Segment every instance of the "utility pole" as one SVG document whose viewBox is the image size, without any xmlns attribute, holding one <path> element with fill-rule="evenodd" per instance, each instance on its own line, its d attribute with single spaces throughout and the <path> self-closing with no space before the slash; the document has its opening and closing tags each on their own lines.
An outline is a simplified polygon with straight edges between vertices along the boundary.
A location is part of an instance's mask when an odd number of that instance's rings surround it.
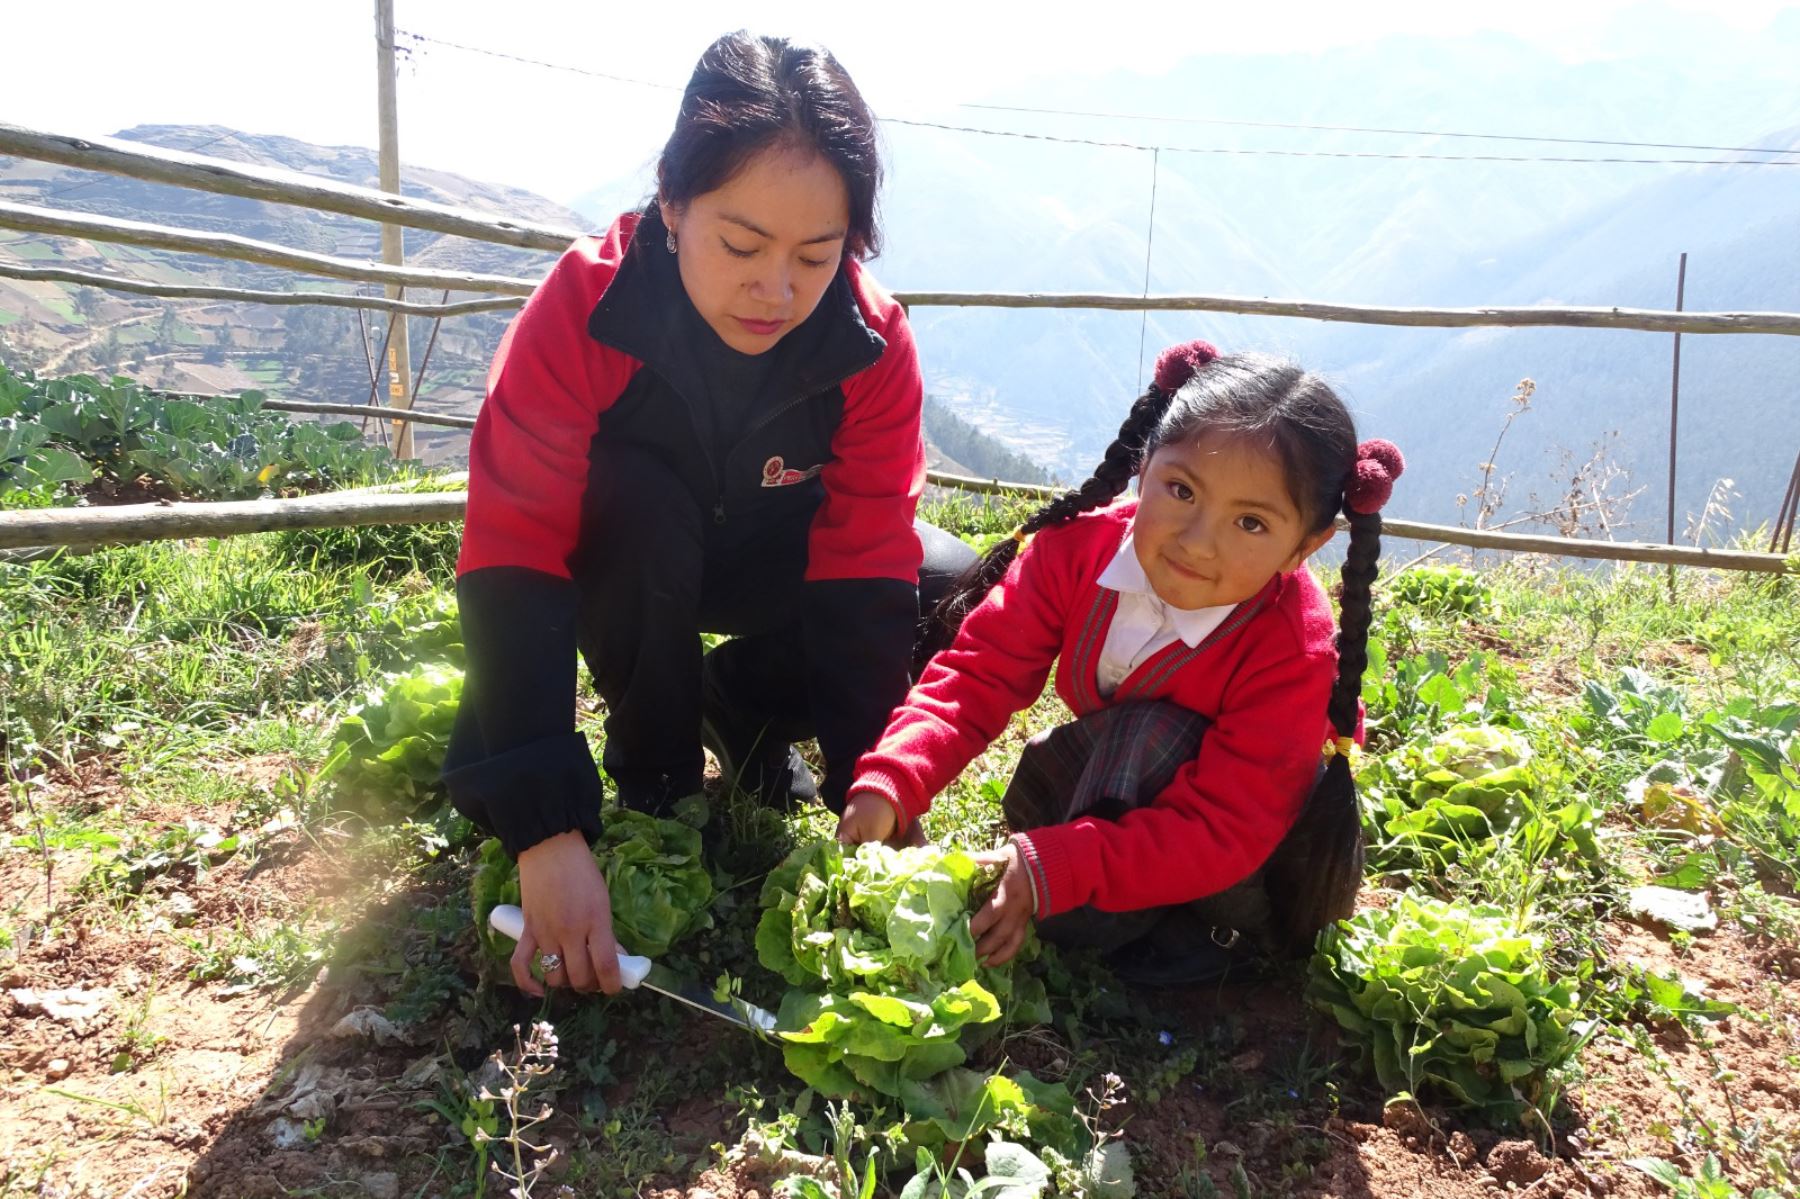
<svg viewBox="0 0 1800 1199">
<path fill-rule="evenodd" d="M 1673 335 L 1673 358 L 1671 383 L 1667 515 L 1667 543 L 1674 545 L 1677 477 L 1677 457 L 1681 347 L 1681 335 L 1679 331 Z M 1683 250 L 1679 258 L 1676 305 L 1676 312 L 1684 309 L 1685 287 L 1688 254 Z M 1676 575 L 1674 565 L 1670 564 L 1668 572 L 1668 586 L 1671 602 L 1675 601 Z"/>
<path fill-rule="evenodd" d="M 397 123 L 397 90 L 394 0 L 375 0 L 378 65 L 379 188 L 395 195 L 401 194 Z M 414 398 L 409 389 L 411 369 L 406 316 L 396 313 L 390 318 L 393 326 L 385 365 L 388 383 L 389 406 L 402 410 L 411 409 Z M 403 227 L 395 224 L 382 224 L 382 263 L 398 266 L 404 264 Z M 396 458 L 405 459 L 414 457 L 411 421 L 394 421 L 392 439 Z M 389 299 L 403 299 L 403 286 L 388 284 L 385 289 Z"/>
</svg>

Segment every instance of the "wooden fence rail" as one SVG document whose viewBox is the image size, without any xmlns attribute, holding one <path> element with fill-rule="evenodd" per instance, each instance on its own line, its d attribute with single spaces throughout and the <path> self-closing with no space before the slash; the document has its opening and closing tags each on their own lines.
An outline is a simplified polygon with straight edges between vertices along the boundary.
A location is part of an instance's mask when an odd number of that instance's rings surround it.
<svg viewBox="0 0 1800 1199">
<path fill-rule="evenodd" d="M 83 138 L 0 123 L 0 153 L 203 191 L 300 206 L 500 244 L 556 252 L 565 249 L 581 231 L 411 198 L 298 173 L 110 138 Z"/>
<path fill-rule="evenodd" d="M 579 231 L 404 198 L 337 182 L 111 139 L 86 139 L 0 123 L 0 152 L 174 185 L 325 210 L 503 244 L 548 250 L 564 249 Z M 909 291 L 895 294 L 907 306 L 1182 311 L 1199 311 L 1412 327 L 1574 327 L 1702 334 L 1744 333 L 1800 336 L 1800 312 L 1685 312 L 1614 307 L 1393 307 L 1217 295 L 1131 295 L 1100 293 L 1000 293 Z M 535 281 L 501 276 L 408 270 L 409 279 L 372 263 L 315 255 L 241 238 L 125 222 L 139 240 L 155 230 L 159 241 L 134 240 L 88 216 L 77 227 L 72 216 L 0 203 L 0 226 L 222 256 L 359 281 L 445 287 L 459 291 L 528 295 Z"/>
<path fill-rule="evenodd" d="M 81 548 L 161 540 L 229 536 L 274 530 L 456 521 L 463 517 L 467 493 L 377 494 L 356 491 L 283 500 L 135 505 L 94 508 L 35 509 L 0 512 L 0 551 L 46 547 Z M 1796 572 L 1791 560 L 1775 554 L 1626 542 L 1596 541 L 1477 530 L 1400 520 L 1384 520 L 1387 536 L 1470 547 L 1596 560 L 1635 561 L 1713 569 L 1778 574 Z M 965 478 L 933 472 L 930 481 L 954 487 Z M 1047 489 L 1010 488 L 1035 494 Z"/>
<path fill-rule="evenodd" d="M 1703 334 L 1763 334 L 1800 336 L 1800 312 L 1684 312 L 1616 307 L 1487 307 L 1443 308 L 1368 306 L 1305 300 L 1277 300 L 1215 295 L 1121 295 L 1094 293 L 895 292 L 896 299 L 909 306 L 1087 309 L 1130 311 L 1201 311 L 1407 327 L 1572 327 Z"/>
<path fill-rule="evenodd" d="M 82 547 L 131 544 L 161 540 L 230 536 L 278 530 L 443 522 L 462 519 L 467 493 L 373 494 L 354 492 L 321 494 L 297 499 L 130 505 L 84 508 L 29 509 L 0 512 L 0 549 L 47 546 Z"/>
<path fill-rule="evenodd" d="M 517 309 L 524 302 L 522 298 L 508 297 L 451 302 L 442 304 L 390 300 L 385 297 L 361 296 L 330 292 L 275 292 L 223 287 L 172 284 L 56 267 L 22 266 L 0 262 L 0 277 L 35 282 L 63 282 L 117 291 L 180 299 L 212 299 L 221 301 L 278 305 L 316 305 L 375 310 L 427 317 L 441 317 Z"/>
<path fill-rule="evenodd" d="M 266 409 L 295 413 L 338 415 L 415 423 L 462 429 L 473 429 L 477 424 L 476 418 L 429 412 L 413 409 L 399 410 L 376 405 L 285 400 L 269 397 L 263 400 L 261 406 Z"/>
<path fill-rule="evenodd" d="M 407 198 L 333 181 L 112 139 L 83 139 L 0 123 L 0 152 L 167 184 L 311 208 L 524 248 L 561 251 L 578 231 Z M 1098 293 L 916 292 L 896 293 L 909 306 L 1195 311 L 1416 327 L 1575 327 L 1670 333 L 1800 335 L 1800 312 L 1686 312 L 1610 307 L 1413 308 L 1212 295 L 1121 295 Z M 242 502 L 0 512 L 0 549 L 50 546 L 83 547 L 298 528 L 456 520 L 466 500 L 462 494 L 359 494 Z M 238 236 L 71 213 L 0 201 L 0 227 L 214 256 L 340 279 L 525 297 L 537 286 L 531 278 L 389 266 L 317 254 Z M 1633 543 L 1588 541 L 1389 520 L 1389 535 L 1460 546 L 1593 559 L 1639 561 L 1778 574 L 1793 569 L 1780 555 Z M 172 285 L 54 268 L 5 266 L 0 275 L 167 296 L 281 304 L 313 303 L 442 316 L 517 306 L 516 298 L 430 305 L 324 293 L 287 293 Z M 387 417 L 462 428 L 473 427 L 474 418 L 394 411 L 368 405 L 269 400 L 265 406 L 285 411 Z M 931 473 L 932 483 L 969 490 L 1047 495 L 1056 489 Z"/>
<path fill-rule="evenodd" d="M 470 430 L 476 427 L 478 418 L 410 409 L 400 410 L 363 403 L 344 403 L 289 400 L 265 395 L 260 402 L 261 408 L 289 413 L 339 415 L 435 425 Z M 231 393 L 214 393 L 146 387 L 145 390 L 164 397 L 199 400 L 236 400 L 238 396 Z"/>
<path fill-rule="evenodd" d="M 312 253 L 235 235 L 66 212 L 0 201 L 0 227 L 58 236 L 81 238 L 238 260 L 327 277 L 438 289 L 529 296 L 536 286 L 535 280 L 507 276 L 413 267 L 386 267 L 371 262 Z"/>
</svg>

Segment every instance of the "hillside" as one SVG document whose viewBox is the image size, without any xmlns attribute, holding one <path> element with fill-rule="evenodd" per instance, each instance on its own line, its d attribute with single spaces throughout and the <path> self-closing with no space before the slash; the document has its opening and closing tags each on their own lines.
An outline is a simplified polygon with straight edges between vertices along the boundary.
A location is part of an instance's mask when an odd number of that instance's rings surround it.
<svg viewBox="0 0 1800 1199">
<path fill-rule="evenodd" d="M 1159 156 L 1149 289 L 1418 305 L 1578 303 L 1672 307 L 1677 253 L 1691 253 L 1687 307 L 1800 310 L 1800 166 L 1693 166 L 1748 157 L 1729 150 L 1587 145 L 1209 123 L 1218 116 L 1303 124 L 1509 132 L 1800 150 L 1800 115 L 1790 65 L 1800 48 L 1800 13 L 1790 12 L 1749 40 L 1699 15 L 1645 8 L 1620 15 L 1607 35 L 1615 53 L 1578 64 L 1504 35 L 1393 38 L 1318 54 L 1242 54 L 1204 47 L 1162 75 L 1118 72 L 1012 87 L 993 102 L 1083 112 L 1159 113 L 1163 121 L 959 109 L 955 122 L 1047 135 L 1178 147 Z M 1413 466 L 1394 503 L 1400 515 L 1454 521 L 1522 377 L 1537 381 L 1538 403 L 1510 432 L 1501 466 L 1519 503 L 1565 485 L 1565 453 L 1582 460 L 1601 439 L 1642 496 L 1627 519 L 1634 533 L 1659 532 L 1665 488 L 1669 337 L 1613 332 L 1401 329 L 1208 315 L 916 308 L 912 314 L 930 392 L 960 419 L 1066 480 L 1083 477 L 1115 430 L 1158 347 L 1194 336 L 1288 354 L 1339 383 L 1366 428 L 1402 442 Z M 896 124 L 885 128 L 891 175 L 883 201 L 888 250 L 873 267 L 890 289 L 1138 291 L 1144 287 L 1152 156 L 1138 149 L 990 137 Z M 0 343 L 27 366 L 118 367 L 172 387 L 266 386 L 353 399 L 369 394 L 361 334 L 353 315 L 182 305 L 171 320 L 155 302 L 0 284 Z M 1798 446 L 1786 434 L 1800 354 L 1793 338 L 1685 339 L 1678 527 L 1724 477 L 1735 481 L 1734 513 L 1753 524 L 1773 515 Z M 374 230 L 357 221 L 0 161 L 0 196 L 153 219 L 197 223 L 344 253 L 373 253 Z M 648 191 L 642 168 L 607 179 L 600 164 L 596 186 L 573 202 L 580 216 L 520 191 L 409 167 L 408 189 L 442 199 L 597 228 Z M 140 126 L 127 136 L 371 182 L 373 155 L 203 127 Z M 506 318 L 493 315 L 450 322 L 434 354 L 424 405 L 468 411 Z M 64 255 L 144 273 L 280 285 L 268 272 L 110 247 L 0 237 L 0 256 Z M 501 270 L 539 270 L 548 257 L 409 233 L 409 254 Z M 441 458 L 460 438 L 427 433 L 428 452 Z M 428 323 L 413 322 L 415 346 L 428 340 Z"/>
<path fill-rule="evenodd" d="M 18 364 L 54 372 L 80 369 L 126 373 L 144 384 L 183 390 L 224 391 L 250 388 L 343 402 L 364 402 L 370 394 L 362 327 L 352 310 L 170 301 L 54 285 L 0 280 L 0 352 Z M 0 197 L 23 203 L 245 235 L 316 252 L 378 259 L 379 229 L 369 222 L 316 211 L 74 171 L 43 163 L 0 158 Z M 298 276 L 252 265 L 95 242 L 0 234 L 0 257 L 165 280 L 292 291 Z M 122 138 L 376 186 L 378 178 L 374 152 L 360 147 L 321 147 L 287 138 L 253 135 L 215 126 L 142 126 L 120 132 Z M 471 413 L 480 401 L 487 364 L 510 316 L 502 312 L 455 318 L 443 325 L 434 348 L 419 406 L 436 411 Z M 578 227 L 580 216 L 531 193 L 408 164 L 402 186 L 409 196 Z M 544 272 L 553 256 L 408 229 L 407 260 L 418 265 L 533 276 Z M 435 461 L 459 454 L 467 437 L 453 431 L 418 429 L 420 453 Z M 410 319 L 415 372 L 432 332 L 429 319 Z M 367 333 L 372 354 L 379 352 L 387 321 L 371 313 Z M 349 283 L 307 283 L 347 291 Z"/>
<path fill-rule="evenodd" d="M 78 370 L 126 373 L 142 384 L 176 390 L 229 391 L 252 388 L 299 397 L 362 403 L 370 396 L 361 327 L 350 310 L 175 301 L 0 279 L 0 358 L 50 373 Z M 238 234 L 318 252 L 351 257 L 379 258 L 377 227 L 354 218 L 104 176 L 0 157 L 0 197 L 30 204 Z M 0 234 L 0 259 L 127 274 L 153 280 L 292 290 L 296 276 L 258 266 L 94 242 Z M 255 136 L 212 126 L 138 126 L 116 136 L 376 186 L 373 152 L 353 147 L 318 147 L 289 138 Z M 504 312 L 454 318 L 439 328 L 419 406 L 427 410 L 472 415 L 481 403 L 486 369 L 510 315 Z M 925 430 L 932 468 L 1029 481 L 1047 481 L 1048 475 L 1028 458 L 939 407 Z M 584 218 L 531 193 L 408 165 L 403 190 L 420 198 L 580 228 Z M 408 229 L 407 260 L 416 265 L 531 276 L 543 273 L 552 258 L 545 254 Z M 428 462 L 454 462 L 465 452 L 466 434 L 419 425 L 414 436 Z M 414 371 L 432 337 L 432 321 L 411 318 Z M 387 321 L 371 313 L 367 336 L 378 355 Z"/>
<path fill-rule="evenodd" d="M 1588 303 L 1673 307 L 1676 254 L 1690 251 L 1688 308 L 1799 309 L 1800 168 L 1654 165 L 1654 160 L 1743 158 L 1728 152 L 1586 146 L 960 111 L 955 123 L 1221 151 L 1159 156 L 1151 290 L 1425 305 Z M 1800 114 L 1790 66 L 1800 39 L 1800 13 L 1790 12 L 1754 41 L 1730 34 L 1702 15 L 1634 11 L 1619 18 L 1610 57 L 1572 66 L 1544 50 L 1498 35 L 1449 39 L 1398 38 L 1320 54 L 1197 53 L 1167 74 L 1062 78 L 995 97 L 995 103 L 1082 110 L 1428 129 L 1456 129 L 1793 148 Z M 1660 518 L 1670 338 L 1635 334 L 1405 330 L 1207 315 L 1152 315 L 1143 353 L 1191 336 L 1288 353 L 1340 382 L 1370 427 L 1409 446 L 1415 468 L 1396 501 L 1406 515 L 1454 519 L 1453 495 L 1470 487 L 1519 378 L 1534 377 L 1544 402 L 1512 432 L 1520 495 L 1554 486 L 1559 445 L 1585 455 L 1593 438 L 1617 428 L 1619 458 L 1658 501 L 1638 516 Z M 1143 289 L 1151 155 L 1138 151 L 893 127 L 888 252 L 876 268 L 893 288 L 1136 291 Z M 1136 314 L 924 309 L 914 313 L 931 383 L 963 416 L 1072 478 L 1091 466 L 1140 385 L 1140 319 Z M 1681 508 L 1699 508 L 1715 478 L 1734 477 L 1758 520 L 1771 516 L 1794 457 L 1794 439 L 1758 436 L 1793 413 L 1794 346 L 1772 338 L 1685 339 Z M 1649 159 L 1620 164 L 1407 159 L 1414 154 Z M 1651 21 L 1683 46 L 1679 56 L 1649 52 Z M 1283 157 L 1254 151 L 1396 155 L 1392 158 Z"/>
</svg>

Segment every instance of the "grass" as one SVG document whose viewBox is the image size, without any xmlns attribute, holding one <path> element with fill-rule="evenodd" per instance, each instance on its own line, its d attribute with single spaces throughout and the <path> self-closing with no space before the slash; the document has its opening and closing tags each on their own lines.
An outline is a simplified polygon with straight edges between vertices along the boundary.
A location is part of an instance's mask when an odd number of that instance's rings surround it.
<svg viewBox="0 0 1800 1199">
<path fill-rule="evenodd" d="M 450 606 L 457 529 L 419 526 L 152 544 L 0 569 L 0 760 L 15 820 L 6 853 L 64 855 L 62 908 L 44 913 L 42 887 L 0 909 L 0 964 L 24 954 L 44 923 L 151 929 L 178 890 L 200 892 L 213 871 L 230 871 L 231 890 L 297 859 L 324 862 L 344 889 L 328 896 L 280 883 L 269 901 L 177 927 L 188 977 L 278 995 L 315 979 L 441 1041 L 440 1045 L 503 1047 L 531 1008 L 473 963 L 467 917 L 467 830 L 446 819 L 369 832 L 338 816 L 310 780 L 348 703 Z M 1606 959 L 1625 889 L 1674 870 L 1696 871 L 1724 921 L 1760 946 L 1800 947 L 1795 845 L 1774 809 L 1741 787 L 1716 803 L 1723 831 L 1709 834 L 1652 823 L 1626 791 L 1659 762 L 1701 767 L 1717 744 L 1707 714 L 1800 698 L 1800 621 L 1793 580 L 1682 573 L 1672 602 L 1662 570 L 1560 571 L 1522 561 L 1479 572 L 1488 599 L 1475 615 L 1380 602 L 1375 634 L 1392 671 L 1440 656 L 1445 672 L 1485 652 L 1479 680 L 1444 710 L 1423 703 L 1433 666 L 1404 695 L 1405 719 L 1370 741 L 1376 755 L 1454 719 L 1516 720 L 1546 769 L 1534 814 L 1580 799 L 1595 808 L 1601 857 L 1519 848 L 1421 865 L 1383 882 L 1527 913 L 1613 1034 L 1671 1096 L 1688 1084 L 1666 1052 L 1632 1034 L 1652 1018 L 1606 995 L 1620 986 Z M 1229 1013 L 1195 1029 L 1074 961 L 1054 964 L 1058 1024 L 1007 1038 L 1005 1054 L 1085 1090 L 1111 1071 L 1149 1111 L 1177 1094 L 1215 1103 L 1234 1140 L 1257 1128 L 1270 1146 L 1256 1161 L 1210 1148 L 1142 1162 L 1140 1193 L 1231 1194 L 1239 1177 L 1259 1194 L 1292 1193 L 1332 1147 L 1311 1125 L 1381 1099 L 1325 1035 L 1296 1037 L 1252 1068 L 1258 1013 Z M 778 1059 L 661 1005 L 638 1000 L 552 1007 L 563 1053 L 540 1093 L 566 1120 L 570 1183 L 583 1193 L 631 1194 L 653 1173 L 689 1174 L 715 1160 L 709 1140 L 672 1131 L 667 1114 L 691 1104 L 743 1105 L 735 1126 L 787 1112 L 781 1143 L 794 1153 L 828 1157 L 837 1143 L 822 1111 L 811 1111 Z M 670 954 L 670 967 L 704 981 L 725 970 L 742 978 L 747 996 L 773 1006 L 782 985 L 754 962 L 757 879 L 793 840 L 829 834 L 830 816 L 815 810 L 787 818 L 717 795 L 711 844 L 722 885 L 713 933 Z M 927 827 L 940 842 L 984 849 L 1000 837 L 999 797 L 1026 736 L 1067 717 L 1049 692 L 935 803 Z M 1690 1104 L 1669 1127 L 1665 1156 L 1713 1153 L 1739 1189 L 1781 1185 L 1789 1135 L 1743 1114 L 1726 1123 Z M 1661 740 L 1634 726 L 1582 726 L 1590 682 L 1617 691 L 1627 668 L 1643 669 L 1680 701 L 1682 732 Z M 131 1073 L 163 1051 L 151 1019 L 177 992 L 179 975 L 157 979 L 112 1029 L 114 1061 Z M 1031 510 L 1027 501 L 929 505 L 925 518 L 973 535 L 1008 532 Z M 472 1146 L 440 1153 L 435 1167 L 474 1194 Z M 1603 1113 L 1589 1112 L 1591 1135 L 1640 1136 L 1628 1109 L 1610 1134 Z M 1751 1018 L 1793 1019 L 1776 984 Z M 597 742 L 600 712 L 584 678 L 581 727 Z M 847 1152 L 857 1163 L 884 1143 L 877 1128 Z M 153 1125 L 168 1115 L 142 1102 L 120 1113 Z M 653 1064 L 660 1082 L 609 1103 Z M 285 816 L 290 830 L 264 839 L 258 829 Z M 1677 1020 L 1696 1045 L 1713 1032 Z"/>
<path fill-rule="evenodd" d="M 75 324 L 87 324 L 85 318 L 79 315 L 72 301 L 61 295 L 41 296 L 37 303 L 55 313 L 65 321 Z M 47 254 L 27 255 L 27 259 L 40 260 L 60 260 L 53 252 Z"/>
<path fill-rule="evenodd" d="M 271 387 L 282 382 L 284 378 L 283 368 L 279 360 L 265 359 L 253 359 L 246 362 L 240 368 L 245 374 L 266 387 Z"/>
</svg>

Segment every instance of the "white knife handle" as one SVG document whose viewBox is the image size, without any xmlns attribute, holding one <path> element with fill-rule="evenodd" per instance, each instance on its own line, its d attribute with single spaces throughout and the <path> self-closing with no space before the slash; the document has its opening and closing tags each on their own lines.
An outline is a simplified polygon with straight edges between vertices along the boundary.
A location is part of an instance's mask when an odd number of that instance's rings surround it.
<svg viewBox="0 0 1800 1199">
<path fill-rule="evenodd" d="M 525 928 L 523 911 L 517 905 L 498 905 L 490 912 L 489 921 L 494 930 L 516 941 L 522 938 Z M 618 952 L 617 957 L 622 983 L 628 989 L 635 989 L 642 984 L 653 966 L 650 958 Z"/>
</svg>

